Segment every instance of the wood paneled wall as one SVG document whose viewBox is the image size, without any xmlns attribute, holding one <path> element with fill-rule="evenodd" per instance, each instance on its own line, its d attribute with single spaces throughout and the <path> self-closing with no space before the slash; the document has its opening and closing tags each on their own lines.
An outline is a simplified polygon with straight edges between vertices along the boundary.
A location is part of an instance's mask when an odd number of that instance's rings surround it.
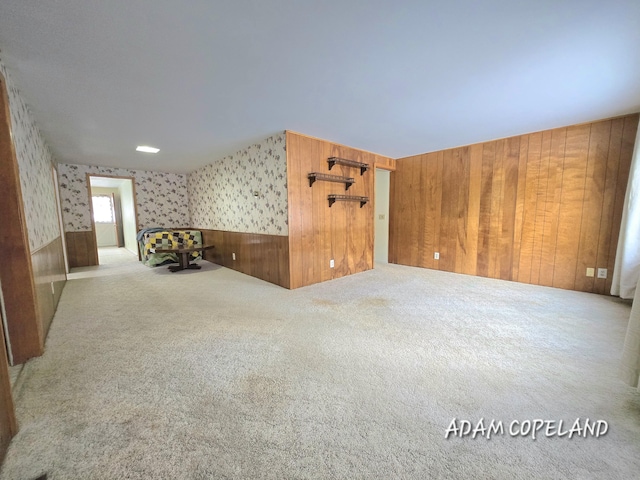
<svg viewBox="0 0 640 480">
<path fill-rule="evenodd" d="M 45 339 L 58 304 L 63 289 L 66 282 L 66 277 L 63 252 L 62 240 L 59 236 L 58 238 L 32 253 L 32 262 L 39 316 L 42 327 L 43 339 Z"/>
<path fill-rule="evenodd" d="M 290 286 L 296 288 L 367 270 L 373 268 L 373 214 L 375 165 L 379 163 L 391 166 L 393 159 L 288 131 L 286 142 L 287 149 L 288 207 L 289 230 Z M 310 187 L 307 174 L 316 172 L 353 177 L 356 183 L 346 192 L 344 184 L 318 181 Z M 340 166 L 335 166 L 329 172 L 327 159 L 333 156 L 368 163 L 371 168 L 361 177 L 359 169 Z M 368 196 L 370 201 L 360 209 L 360 203 L 348 202 L 337 202 L 330 208 L 326 197 L 330 194 Z M 330 268 L 331 258 L 335 263 L 335 268 Z"/>
<path fill-rule="evenodd" d="M 12 395 L 6 347 L 4 341 L 0 341 L 0 465 L 1 465 L 12 438 L 17 432 L 17 425 Z M 0 320 L 0 339 L 4 340 L 4 329 L 3 324 Z"/>
<path fill-rule="evenodd" d="M 618 118 L 552 130 L 400 159 L 391 181 L 390 242 L 389 262 L 602 294 L 609 293 L 624 199 L 638 122 L 636 114 Z M 588 268 L 608 268 L 608 279 L 585 276 Z M 439 252 L 440 260 L 434 260 L 434 252 Z"/>
<path fill-rule="evenodd" d="M 215 249 L 204 251 L 204 258 L 209 261 L 287 288 L 290 288 L 289 269 L 289 252 L 288 237 L 284 236 L 257 234 L 199 229 L 202 233 L 204 245 L 214 245 Z M 237 257 L 233 260 L 233 252 Z"/>
<path fill-rule="evenodd" d="M 65 237 L 67 249 L 67 256 L 70 269 L 71 268 L 98 265 L 97 248 L 95 234 L 93 230 L 88 231 L 72 232 L 65 232 Z"/>
<path fill-rule="evenodd" d="M 396 169 L 396 160 L 391 158 L 377 156 L 375 166 L 375 168 L 379 168 L 385 170 L 391 171 L 395 171 Z"/>
</svg>

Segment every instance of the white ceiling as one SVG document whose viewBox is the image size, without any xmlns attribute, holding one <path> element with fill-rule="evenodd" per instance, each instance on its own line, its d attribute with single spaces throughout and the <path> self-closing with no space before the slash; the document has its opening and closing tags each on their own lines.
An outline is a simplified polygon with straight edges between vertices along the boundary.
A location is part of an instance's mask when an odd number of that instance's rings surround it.
<svg viewBox="0 0 640 480">
<path fill-rule="evenodd" d="M 0 7 L 0 53 L 15 83 L 19 86 L 58 162 L 188 172 L 286 128 L 393 157 L 398 157 L 640 111 L 640 0 L 455 0 L 431 1 L 335 0 L 315 1 L 293 0 L 107 0 L 2 0 Z M 157 156 L 133 151 L 139 143 L 160 147 Z"/>
</svg>

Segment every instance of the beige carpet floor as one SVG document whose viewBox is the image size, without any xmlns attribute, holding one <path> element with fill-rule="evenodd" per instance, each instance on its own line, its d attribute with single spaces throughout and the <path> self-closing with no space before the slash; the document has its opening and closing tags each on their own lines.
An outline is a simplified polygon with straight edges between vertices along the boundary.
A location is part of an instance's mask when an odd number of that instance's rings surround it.
<svg viewBox="0 0 640 480">
<path fill-rule="evenodd" d="M 74 272 L 64 291 L 42 356 L 27 363 L 16 383 L 15 392 L 20 431 L 12 443 L 0 475 L 2 479 L 32 479 L 47 472 L 50 479 L 356 479 L 493 478 L 502 479 L 627 479 L 640 477 L 640 394 L 616 379 L 630 305 L 612 298 L 394 265 L 380 265 L 372 271 L 292 291 L 204 262 L 203 270 L 171 273 L 165 268 L 147 269 L 130 256 L 103 266 Z M 510 436 L 509 422 L 542 419 L 570 423 L 585 418 L 608 421 L 609 431 L 602 437 Z M 453 417 L 477 423 L 480 419 L 504 422 L 505 434 L 486 437 L 444 438 Z"/>
</svg>

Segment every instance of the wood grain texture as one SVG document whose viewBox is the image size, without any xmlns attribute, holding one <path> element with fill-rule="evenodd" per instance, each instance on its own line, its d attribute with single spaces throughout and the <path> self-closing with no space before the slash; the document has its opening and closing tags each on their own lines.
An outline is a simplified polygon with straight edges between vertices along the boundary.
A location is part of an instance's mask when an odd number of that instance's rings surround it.
<svg viewBox="0 0 640 480">
<path fill-rule="evenodd" d="M 385 170 L 391 171 L 395 171 L 396 169 L 396 163 L 395 159 L 385 157 L 377 156 L 375 166 L 375 168 L 379 168 Z"/>
<path fill-rule="evenodd" d="M 287 166 L 288 188 L 289 242 L 290 288 L 296 288 L 364 271 L 373 268 L 373 251 L 374 231 L 373 214 L 374 210 L 375 166 L 392 167 L 394 162 L 389 158 L 289 131 L 287 131 Z M 310 188 L 307 176 L 311 171 L 351 177 L 356 180 L 347 193 L 352 195 L 369 197 L 370 201 L 361 208 L 357 202 L 337 202 L 332 207 L 328 207 L 327 194 L 344 194 L 344 185 L 328 182 L 316 182 Z M 329 172 L 327 160 L 330 156 L 368 163 L 372 167 L 361 176 L 358 168 L 336 165 Z M 390 218 L 390 229 L 396 228 L 395 223 L 403 217 Z M 335 263 L 334 269 L 329 266 L 331 258 Z M 417 230 L 412 233 L 417 239 L 420 234 Z M 415 252 L 416 262 L 419 254 Z"/>
<path fill-rule="evenodd" d="M 612 139 L 613 143 L 610 155 L 617 156 L 619 151 L 618 172 L 616 185 L 621 185 L 626 184 L 630 173 L 631 162 L 627 162 L 625 159 L 632 157 L 638 128 L 639 117 L 637 115 L 624 117 L 624 124 L 622 127 L 622 136 L 620 140 L 620 146 L 616 147 L 618 140 L 613 136 L 618 134 L 613 126 L 613 130 Z M 612 282 L 612 274 L 617 248 L 626 189 L 624 188 L 616 188 L 611 226 L 609 253 L 606 263 L 611 266 L 608 277 L 606 280 L 605 292 L 610 293 Z"/>
<path fill-rule="evenodd" d="M 11 125 L 7 92 L 4 78 L 0 74 L 0 190 L 2 194 L 2 208 L 0 208 L 0 224 L 2 228 L 0 242 L 3 258 L 0 264 L 0 279 L 4 301 L 8 334 L 14 364 L 22 363 L 31 358 L 42 354 L 43 346 L 43 334 L 38 315 L 37 301 L 26 226 L 18 166 L 11 134 Z"/>
<path fill-rule="evenodd" d="M 67 248 L 67 256 L 70 269 L 71 268 L 98 265 L 96 238 L 93 230 L 88 231 L 72 232 L 65 232 L 65 237 Z"/>
<path fill-rule="evenodd" d="M 575 283 L 578 265 L 578 253 L 580 245 L 581 228 L 586 179 L 589 141 L 591 125 L 582 125 L 567 128 L 564 162 L 562 191 L 559 208 L 558 230 L 553 286 L 566 289 L 575 289 Z M 621 188 L 626 189 L 626 183 Z"/>
<path fill-rule="evenodd" d="M 66 277 L 61 236 L 33 252 L 31 256 L 32 258 L 33 272 L 40 320 L 44 339 L 46 337 L 63 289 L 66 282 Z"/>
<path fill-rule="evenodd" d="M 551 140 L 549 157 L 546 202 L 544 209 L 544 219 L 542 237 L 541 257 L 538 284 L 546 286 L 553 286 L 553 280 L 555 261 L 556 241 L 557 243 L 560 198 L 562 191 L 563 162 L 566 142 L 566 129 L 559 129 L 551 132 Z"/>
<path fill-rule="evenodd" d="M 628 116 L 530 134 L 448 150 L 398 159 L 395 172 L 391 175 L 390 262 L 596 293 L 609 293 L 623 205 L 639 115 Z M 608 268 L 607 280 L 586 276 L 586 268 Z M 440 260 L 433 260 L 433 252 L 440 252 Z"/>
<path fill-rule="evenodd" d="M 6 348 L 4 341 L 0 341 L 0 346 L 0 465 L 1 465 L 12 438 L 17 432 L 17 424 L 11 388 L 10 376 L 8 367 L 9 367 Z M 0 340 L 5 338 L 3 323 L 0 320 Z"/>
<path fill-rule="evenodd" d="M 213 230 L 199 229 L 202 233 L 204 245 L 214 245 L 214 249 L 204 251 L 203 255 L 206 260 L 289 289 L 289 237 L 272 235 L 254 234 Z M 232 257 L 235 252 L 235 261 Z"/>
</svg>

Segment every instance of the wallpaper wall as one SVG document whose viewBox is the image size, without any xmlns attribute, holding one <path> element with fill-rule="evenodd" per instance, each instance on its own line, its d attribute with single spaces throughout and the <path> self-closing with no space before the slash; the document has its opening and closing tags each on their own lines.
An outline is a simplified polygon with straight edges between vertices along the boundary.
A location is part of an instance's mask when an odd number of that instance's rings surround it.
<svg viewBox="0 0 640 480">
<path fill-rule="evenodd" d="M 0 71 L 4 77 L 7 85 L 13 138 L 19 170 L 25 217 L 29 239 L 29 245 L 32 252 L 56 239 L 60 234 L 56 205 L 55 189 L 52 170 L 54 159 L 33 119 L 28 107 L 17 86 L 13 82 L 0 57 Z"/>
<path fill-rule="evenodd" d="M 60 189 L 64 227 L 66 232 L 86 231 L 92 229 L 86 174 L 112 176 L 135 177 L 135 190 L 137 203 L 138 223 L 140 228 L 154 227 L 173 228 L 183 228 L 191 226 L 189 216 L 186 175 L 179 174 L 84 165 L 60 164 L 58 168 Z"/>
<path fill-rule="evenodd" d="M 285 133 L 282 132 L 241 150 L 193 172 L 188 175 L 189 208 L 193 227 L 198 228 L 248 233 L 279 235 L 288 236 L 287 183 Z"/>
</svg>

